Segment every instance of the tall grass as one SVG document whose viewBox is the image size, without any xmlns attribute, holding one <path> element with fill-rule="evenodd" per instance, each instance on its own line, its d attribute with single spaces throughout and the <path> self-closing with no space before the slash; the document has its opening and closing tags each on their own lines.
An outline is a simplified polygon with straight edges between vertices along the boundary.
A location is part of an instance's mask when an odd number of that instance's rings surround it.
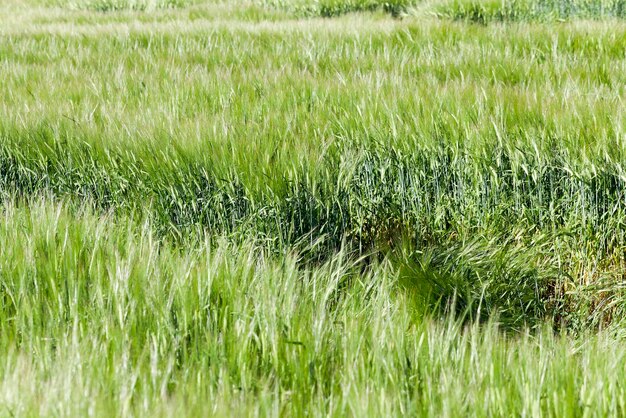
<svg viewBox="0 0 626 418">
<path fill-rule="evenodd" d="M 9 416 L 98 415 L 477 416 L 510 415 L 538 416 L 623 415 L 626 396 L 622 386 L 626 202 L 623 102 L 626 26 L 617 20 L 549 24 L 528 18 L 526 24 L 474 25 L 440 19 L 429 12 L 451 4 L 399 2 L 404 19 L 350 11 L 385 10 L 391 2 L 313 2 L 306 18 L 291 3 L 261 9 L 257 1 L 195 3 L 165 11 L 124 5 L 124 14 L 68 9 L 49 2 L 30 0 L 26 7 L 14 2 L 0 5 L 0 371 L 0 401 Z"/>
<path fill-rule="evenodd" d="M 128 11 L 151 11 L 161 9 L 179 8 L 185 6 L 189 2 L 186 0 L 83 0 L 85 1 L 67 2 L 60 3 L 65 6 L 69 6 L 70 9 L 89 10 L 103 12 Z"/>
<path fill-rule="evenodd" d="M 408 11 L 408 9 L 417 4 L 417 0 L 316 0 L 312 1 L 308 0 L 263 0 L 263 4 L 273 7 L 279 8 L 301 16 L 311 16 L 334 17 L 349 13 L 360 12 L 365 12 L 382 11 L 396 17 Z"/>
<path fill-rule="evenodd" d="M 583 1 L 577 0 L 515 0 L 511 1 L 476 2 L 468 1 L 457 1 L 441 5 L 438 12 L 442 15 L 457 20 L 464 20 L 484 24 L 492 22 L 523 21 L 555 21 L 571 19 L 586 19 L 621 18 L 626 17 L 626 3 L 622 0 L 612 0 L 608 1 L 602 0 Z"/>
<path fill-rule="evenodd" d="M 28 196 L 44 191 L 93 203 L 99 210 L 130 214 L 147 210 L 159 234 L 182 240 L 203 230 L 213 234 L 227 234 L 240 240 L 250 236 L 277 252 L 304 245 L 310 259 L 323 259 L 344 244 L 360 253 L 400 251 L 408 246 L 417 251 L 435 251 L 436 278 L 444 283 L 440 294 L 448 299 L 460 292 L 490 301 L 496 311 L 504 308 L 506 317 L 520 323 L 547 315 L 571 315 L 578 321 L 575 304 L 562 312 L 547 312 L 547 305 L 563 302 L 567 283 L 575 289 L 584 284 L 577 277 L 592 264 L 596 275 L 602 275 L 605 291 L 619 285 L 624 258 L 619 254 L 625 240 L 618 227 L 624 222 L 622 177 L 608 163 L 589 177 L 568 171 L 564 162 L 535 163 L 519 162 L 519 171 L 513 170 L 506 154 L 495 153 L 492 160 L 459 159 L 454 164 L 443 151 L 417 153 L 407 156 L 389 154 L 383 159 L 365 153 L 347 168 L 318 167 L 319 172 L 300 172 L 280 189 L 259 192 L 249 188 L 232 172 L 224 178 L 191 157 L 166 149 L 153 153 L 134 154 L 108 150 L 100 151 L 78 143 L 52 143 L 31 138 L 29 151 L 6 140 L 0 151 L 0 182 L 1 188 Z M 476 241 L 476 234 L 486 237 Z"/>
<path fill-rule="evenodd" d="M 532 334 L 503 335 L 493 320 L 486 323 L 430 320 L 419 298 L 397 286 L 398 275 L 390 263 L 373 263 L 366 273 L 342 249 L 316 267 L 299 267 L 295 253 L 275 259 L 253 244 L 203 244 L 183 251 L 153 235 L 151 226 L 140 219 L 96 215 L 87 209 L 71 215 L 63 206 L 36 199 L 17 204 L 5 203 L 0 229 L 2 288 L 0 354 L 3 358 L 0 397 L 7 413 L 13 415 L 200 415 L 398 415 L 489 415 L 503 413 L 561 416 L 575 416 L 588 409 L 599 416 L 623 413 L 625 395 L 621 385 L 624 355 L 619 332 L 570 339 L 543 328 Z"/>
<path fill-rule="evenodd" d="M 592 36 L 577 27 L 540 28 L 518 35 L 516 28 L 491 29 L 438 23 L 429 27 L 395 21 L 390 33 L 344 33 L 262 30 L 258 32 L 219 30 L 208 35 L 202 27 L 183 37 L 168 32 L 155 35 L 140 29 L 128 37 L 100 34 L 79 37 L 19 35 L 4 45 L 4 117 L 0 122 L 0 188 L 10 193 L 28 197 L 43 192 L 118 214 L 149 213 L 158 235 L 183 241 L 205 233 L 253 240 L 278 254 L 299 247 L 309 261 L 324 260 L 344 245 L 359 254 L 393 254 L 400 264 L 423 264 L 422 252 L 433 256 L 439 297 L 476 299 L 516 327 L 549 317 L 577 328 L 584 324 L 602 325 L 620 316 L 624 239 L 624 152 L 618 138 L 623 134 L 621 92 L 623 56 L 619 53 L 625 30 L 602 26 Z M 37 70 L 52 61 L 55 72 Z M 526 265 L 510 273 L 507 264 Z M 102 59 L 118 53 L 118 61 Z M 580 54 L 595 60 L 578 60 Z"/>
</svg>

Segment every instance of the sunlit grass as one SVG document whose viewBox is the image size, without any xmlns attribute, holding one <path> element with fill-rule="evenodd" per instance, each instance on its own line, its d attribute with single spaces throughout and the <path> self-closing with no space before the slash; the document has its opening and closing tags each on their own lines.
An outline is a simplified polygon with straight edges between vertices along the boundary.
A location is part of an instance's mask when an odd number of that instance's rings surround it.
<svg viewBox="0 0 626 418">
<path fill-rule="evenodd" d="M 0 186 L 2 201 L 0 225 L 0 400 L 9 415 L 111 415 L 464 416 L 564 416 L 624 414 L 623 339 L 626 200 L 624 106 L 626 25 L 613 14 L 524 15 L 500 13 L 508 4 L 478 4 L 478 20 L 461 3 L 337 1 L 317 2 L 204 1 L 83 3 L 31 0 L 26 5 L 8 0 L 0 6 Z"/>
<path fill-rule="evenodd" d="M 507 336 L 499 330 L 494 318 L 481 325 L 476 318 L 468 323 L 461 318 L 432 321 L 414 293 L 398 286 L 398 274 L 392 263 L 372 263 L 364 273 L 361 264 L 342 249 L 318 266 L 301 267 L 295 254 L 275 259 L 254 244 L 200 243 L 184 251 L 155 237 L 146 221 L 97 216 L 87 209 L 71 215 L 63 206 L 42 199 L 6 204 L 0 226 L 2 286 L 3 303 L 1 308 L 2 374 L 0 400 L 11 415 L 181 415 L 282 414 L 297 415 L 487 415 L 499 414 L 574 416 L 589 408 L 598 416 L 622 414 L 624 410 L 622 335 L 616 331 L 573 338 L 555 335 L 549 327 Z"/>
</svg>

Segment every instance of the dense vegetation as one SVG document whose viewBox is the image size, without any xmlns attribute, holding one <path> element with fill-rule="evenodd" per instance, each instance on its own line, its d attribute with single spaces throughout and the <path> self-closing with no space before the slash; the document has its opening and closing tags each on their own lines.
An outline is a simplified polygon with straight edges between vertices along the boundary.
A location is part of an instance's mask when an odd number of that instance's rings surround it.
<svg viewBox="0 0 626 418">
<path fill-rule="evenodd" d="M 336 0 L 304 1 L 116 0 L 8 0 L 0 5 L 0 190 L 2 205 L 0 225 L 0 400 L 6 416 L 283 415 L 604 416 L 626 414 L 624 329 L 626 246 L 626 153 L 625 140 L 626 28 L 622 3 L 588 0 L 503 2 Z"/>
</svg>

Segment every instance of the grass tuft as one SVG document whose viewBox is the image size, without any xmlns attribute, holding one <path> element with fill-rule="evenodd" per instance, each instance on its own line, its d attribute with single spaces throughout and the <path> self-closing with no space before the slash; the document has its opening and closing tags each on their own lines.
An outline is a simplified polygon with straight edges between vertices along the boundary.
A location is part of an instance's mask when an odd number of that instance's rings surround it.
<svg viewBox="0 0 626 418">
<path fill-rule="evenodd" d="M 334 17 L 350 13 L 359 12 L 369 12 L 382 11 L 395 17 L 399 17 L 407 12 L 409 8 L 417 4 L 417 0 L 321 0 L 313 1 L 291 0 L 264 0 L 264 4 L 286 10 L 301 16 L 309 16 Z"/>
<path fill-rule="evenodd" d="M 93 11 L 102 12 L 131 11 L 151 11 L 161 9 L 166 9 L 181 8 L 187 5 L 188 1 L 186 0 L 85 0 L 83 1 L 71 3 L 70 7 L 77 9 L 89 10 Z"/>
</svg>

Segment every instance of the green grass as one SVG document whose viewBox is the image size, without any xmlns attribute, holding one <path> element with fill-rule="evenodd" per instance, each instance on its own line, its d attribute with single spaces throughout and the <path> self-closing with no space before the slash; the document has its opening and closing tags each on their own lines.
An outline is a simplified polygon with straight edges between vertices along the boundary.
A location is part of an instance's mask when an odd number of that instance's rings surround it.
<svg viewBox="0 0 626 418">
<path fill-rule="evenodd" d="M 616 18 L 623 19 L 626 15 L 626 3 L 622 0 L 612 0 L 608 1 L 600 0 L 513 0 L 511 1 L 457 1 L 441 5 L 440 10 L 440 15 L 457 20 L 462 20 L 484 24 L 492 22 L 521 21 L 560 21 L 572 19 L 597 19 Z"/>
<path fill-rule="evenodd" d="M 263 415 L 330 416 L 601 416 L 625 414 L 626 392 L 623 388 L 626 245 L 625 53 L 626 26 L 613 3 L 596 3 L 302 2 L 223 1 L 86 3 L 8 0 L 0 6 L 0 318 L 0 416 Z"/>
<path fill-rule="evenodd" d="M 419 2 L 415 0 L 318 0 L 314 1 L 300 0 L 261 0 L 263 4 L 272 7 L 282 9 L 300 16 L 311 16 L 334 17 L 349 13 L 360 12 L 365 12 L 382 11 L 396 17 L 406 14 L 411 7 L 416 5 Z"/>
<path fill-rule="evenodd" d="M 84 9 L 102 12 L 110 12 L 130 10 L 131 11 L 148 11 L 158 9 L 175 8 L 182 7 L 187 3 L 183 0 L 90 0 L 81 2 L 73 3 L 69 6 L 75 8 Z"/>
<path fill-rule="evenodd" d="M 414 296 L 398 287 L 393 265 L 373 262 L 366 271 L 343 250 L 315 267 L 301 267 L 294 254 L 275 259 L 251 243 L 233 245 L 222 239 L 216 245 L 200 244 L 184 251 L 153 236 L 149 222 L 98 216 L 87 210 L 71 215 L 60 205 L 37 199 L 17 204 L 7 203 L 0 225 L 3 302 L 0 313 L 3 323 L 0 333 L 3 377 L 0 395 L 6 414 L 20 416 L 51 415 L 254 415 L 426 415 L 533 415 L 576 416 L 589 409 L 599 416 L 623 414 L 626 400 L 622 386 L 625 355 L 620 332 L 581 336 L 578 340 L 555 334 L 548 328 L 506 337 L 491 320 L 482 325 L 449 319 L 442 322 L 425 318 Z"/>
</svg>

